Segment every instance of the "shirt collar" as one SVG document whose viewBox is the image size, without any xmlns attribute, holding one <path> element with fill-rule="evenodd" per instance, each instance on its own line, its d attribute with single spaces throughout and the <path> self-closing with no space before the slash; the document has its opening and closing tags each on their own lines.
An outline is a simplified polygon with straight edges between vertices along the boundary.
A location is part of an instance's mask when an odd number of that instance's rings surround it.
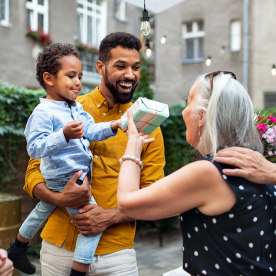
<svg viewBox="0 0 276 276">
<path fill-rule="evenodd" d="M 69 105 L 67 106 L 73 106 L 77 104 L 75 103 L 77 102 L 68 100 L 66 101 L 58 101 L 46 99 L 46 96 L 42 96 L 41 98 L 40 96 L 40 103 L 49 103 L 54 104 L 59 106 L 63 106 L 67 104 Z"/>
</svg>

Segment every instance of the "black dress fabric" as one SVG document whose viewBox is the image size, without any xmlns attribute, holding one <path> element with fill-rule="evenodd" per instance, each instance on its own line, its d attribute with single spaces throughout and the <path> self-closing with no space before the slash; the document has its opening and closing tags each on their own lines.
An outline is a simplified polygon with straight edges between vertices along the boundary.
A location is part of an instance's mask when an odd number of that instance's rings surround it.
<svg viewBox="0 0 276 276">
<path fill-rule="evenodd" d="M 234 177 L 228 177 L 222 173 L 222 169 L 230 166 L 215 162 L 212 162 L 219 170 L 229 186 L 236 195 L 236 203 L 230 211 L 216 216 L 208 216 L 203 214 L 197 209 L 193 209 L 180 215 L 180 222 L 183 238 L 183 266 L 184 270 L 194 275 L 215 275 L 224 276 L 228 275 L 247 276 L 276 275 L 276 186 L 268 185 L 255 184 L 242 178 Z M 205 160 L 213 161 L 208 155 Z"/>
</svg>

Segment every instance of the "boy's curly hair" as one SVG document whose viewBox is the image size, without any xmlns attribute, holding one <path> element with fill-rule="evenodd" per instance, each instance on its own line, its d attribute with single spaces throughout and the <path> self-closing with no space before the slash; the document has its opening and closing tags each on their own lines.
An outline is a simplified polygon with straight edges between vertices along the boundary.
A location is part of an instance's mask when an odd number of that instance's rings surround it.
<svg viewBox="0 0 276 276">
<path fill-rule="evenodd" d="M 110 51 L 118 46 L 129 49 L 135 49 L 139 52 L 141 48 L 141 43 L 139 39 L 133 35 L 129 33 L 121 32 L 113 32 L 115 33 L 111 33 L 108 35 L 101 41 L 99 49 L 99 60 L 103 62 L 103 63 L 107 63 L 109 61 L 110 57 Z"/>
<path fill-rule="evenodd" d="M 75 55 L 78 59 L 80 55 L 78 50 L 71 44 L 68 44 L 56 43 L 46 47 L 39 53 L 36 64 L 36 76 L 37 80 L 43 88 L 45 88 L 45 84 L 43 79 L 43 75 L 46 71 L 47 72 L 53 75 L 56 75 L 58 71 L 59 71 L 61 67 L 60 58 L 65 57 L 63 56 Z"/>
</svg>

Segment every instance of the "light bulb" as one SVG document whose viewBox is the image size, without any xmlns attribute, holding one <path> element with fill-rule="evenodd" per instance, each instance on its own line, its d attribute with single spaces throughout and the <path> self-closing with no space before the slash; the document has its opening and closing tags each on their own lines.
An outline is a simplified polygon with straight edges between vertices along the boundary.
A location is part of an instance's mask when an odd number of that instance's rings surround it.
<svg viewBox="0 0 276 276">
<path fill-rule="evenodd" d="M 275 63 L 272 67 L 272 68 L 271 72 L 272 76 L 276 76 L 276 68 Z"/>
<path fill-rule="evenodd" d="M 149 34 L 151 30 L 151 27 L 149 21 L 148 11 L 145 8 L 142 13 L 142 21 L 140 31 L 144 36 L 150 35 Z"/>
<path fill-rule="evenodd" d="M 164 37 L 163 35 L 160 41 L 161 41 L 161 44 L 165 44 L 166 42 L 167 38 L 164 34 Z"/>
<path fill-rule="evenodd" d="M 212 61 L 211 56 L 208 56 L 205 62 L 207 64 L 205 65 L 209 67 L 210 66 Z"/>
<path fill-rule="evenodd" d="M 149 47 L 146 51 L 146 56 L 149 57 L 152 55 L 152 51 Z"/>
</svg>

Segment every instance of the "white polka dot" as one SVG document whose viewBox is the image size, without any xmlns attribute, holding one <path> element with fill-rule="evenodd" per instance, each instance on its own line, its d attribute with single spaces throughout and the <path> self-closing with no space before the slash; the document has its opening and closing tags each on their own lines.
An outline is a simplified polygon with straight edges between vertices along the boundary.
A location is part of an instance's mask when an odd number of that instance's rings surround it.
<svg viewBox="0 0 276 276">
<path fill-rule="evenodd" d="M 228 263 L 231 263 L 231 259 L 227 257 L 226 260 Z"/>
<path fill-rule="evenodd" d="M 273 268 L 271 267 L 269 267 L 269 269 L 272 273 L 273 272 Z"/>
<path fill-rule="evenodd" d="M 194 255 L 197 256 L 198 256 L 198 251 L 194 251 Z"/>
<path fill-rule="evenodd" d="M 213 224 L 217 224 L 215 223 L 217 222 L 215 218 L 212 219 Z"/>
<path fill-rule="evenodd" d="M 182 250 L 184 251 L 185 249 L 183 246 Z"/>
<path fill-rule="evenodd" d="M 274 230 L 274 235 L 276 235 L 276 230 Z"/>
<path fill-rule="evenodd" d="M 269 245 L 270 244 L 266 244 L 265 247 L 265 249 L 268 249 Z"/>
<path fill-rule="evenodd" d="M 239 187 L 240 190 L 244 190 L 244 188 L 241 184 Z"/>
<path fill-rule="evenodd" d="M 236 253 L 236 257 L 239 258 L 241 258 L 241 254 L 240 253 Z"/>
<path fill-rule="evenodd" d="M 229 214 L 229 216 L 228 214 L 229 218 L 232 218 L 230 219 L 234 218 L 234 214 Z"/>
<path fill-rule="evenodd" d="M 250 265 L 250 269 L 253 270 L 254 270 L 254 265 Z"/>
<path fill-rule="evenodd" d="M 272 223 L 272 219 L 271 218 L 269 222 L 270 222 L 271 225 Z"/>
<path fill-rule="evenodd" d="M 256 194 L 253 194 L 253 197 L 256 197 Z"/>
<path fill-rule="evenodd" d="M 236 230 L 239 234 L 240 232 L 241 234 L 242 230 L 241 228 L 237 228 Z"/>
<path fill-rule="evenodd" d="M 268 206 L 266 204 L 265 206 L 265 210 L 267 210 Z"/>
<path fill-rule="evenodd" d="M 208 247 L 206 246 L 204 246 L 205 251 L 208 251 Z"/>
<path fill-rule="evenodd" d="M 260 236 L 263 236 L 264 235 L 264 231 L 262 229 L 260 232 Z"/>
<path fill-rule="evenodd" d="M 257 263 L 258 262 L 260 261 L 260 257 L 258 255 L 256 258 Z"/>
<path fill-rule="evenodd" d="M 223 239 L 226 241 L 228 241 L 228 237 L 227 236 L 223 236 Z"/>
<path fill-rule="evenodd" d="M 202 270 L 202 274 L 205 275 L 207 275 L 207 271 L 206 270 Z"/>
<path fill-rule="evenodd" d="M 248 208 L 246 209 L 251 210 L 252 209 L 252 205 L 250 205 L 246 207 Z"/>
<path fill-rule="evenodd" d="M 253 220 L 253 222 L 257 222 L 258 218 L 256 217 L 254 217 Z"/>
<path fill-rule="evenodd" d="M 194 229 L 197 233 L 199 231 L 198 227 L 195 227 Z"/>
<path fill-rule="evenodd" d="M 263 197 L 263 194 L 261 194 L 260 197 Z"/>
<path fill-rule="evenodd" d="M 272 259 L 272 254 L 271 255 L 270 253 L 269 258 Z"/>
<path fill-rule="evenodd" d="M 188 265 L 186 262 L 184 265 L 187 269 Z"/>
<path fill-rule="evenodd" d="M 187 232 L 187 236 L 190 240 L 191 236 L 189 233 L 188 234 Z"/>
<path fill-rule="evenodd" d="M 183 221 L 183 217 L 181 215 L 180 220 Z"/>
<path fill-rule="evenodd" d="M 207 229 L 207 227 L 206 223 L 203 223 L 204 228 Z"/>
<path fill-rule="evenodd" d="M 227 177 L 227 176 L 223 174 L 222 176 L 226 181 Z"/>
<path fill-rule="evenodd" d="M 215 264 L 215 268 L 219 270 L 220 268 L 219 264 Z"/>
<path fill-rule="evenodd" d="M 243 197 L 239 198 L 242 200 L 245 198 Z"/>
<path fill-rule="evenodd" d="M 252 243 L 250 243 L 248 244 L 249 248 L 253 248 L 254 246 L 254 244 Z"/>
</svg>

